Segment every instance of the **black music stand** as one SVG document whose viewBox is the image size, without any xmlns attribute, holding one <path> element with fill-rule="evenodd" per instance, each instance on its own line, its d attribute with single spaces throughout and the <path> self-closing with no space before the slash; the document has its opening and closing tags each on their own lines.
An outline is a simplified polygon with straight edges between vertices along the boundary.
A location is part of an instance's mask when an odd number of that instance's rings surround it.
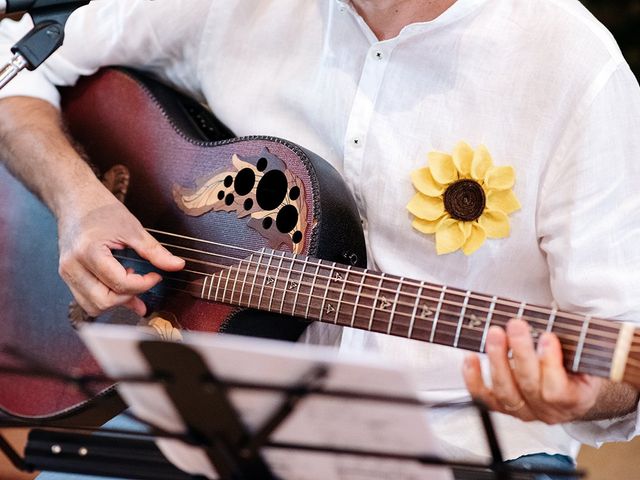
<svg viewBox="0 0 640 480">
<path fill-rule="evenodd" d="M 92 434 L 42 429 L 32 430 L 23 460 L 0 438 L 0 449 L 20 468 L 31 471 L 40 470 L 122 477 L 130 479 L 181 480 L 204 478 L 181 472 L 164 458 L 152 439 L 156 437 L 175 438 L 201 448 L 222 480 L 290 480 L 275 475 L 263 454 L 264 448 L 341 455 L 416 463 L 422 465 L 447 466 L 454 470 L 457 480 L 485 479 L 516 480 L 532 479 L 535 474 L 563 475 L 573 479 L 584 475 L 580 473 L 552 470 L 523 470 L 505 465 L 489 414 L 482 405 L 476 405 L 484 426 L 493 461 L 488 465 L 478 463 L 449 461 L 433 455 L 406 455 L 390 452 L 280 443 L 272 440 L 271 436 L 296 408 L 300 401 L 311 395 L 420 406 L 425 404 L 414 398 L 364 394 L 357 392 L 326 390 L 322 384 L 328 373 L 328 366 L 319 364 L 310 369 L 294 384 L 285 386 L 220 380 L 209 370 L 198 352 L 184 344 L 159 341 L 141 341 L 139 347 L 150 368 L 151 378 L 122 378 L 120 382 L 141 383 L 160 382 L 187 428 L 186 435 L 169 434 L 156 428 L 153 434 L 108 430 Z M 229 396 L 230 389 L 276 392 L 284 394 L 281 402 L 259 428 L 249 431 Z M 85 384 L 87 379 L 71 379 L 77 384 Z M 8 424 L 0 421 L 0 427 Z"/>
</svg>

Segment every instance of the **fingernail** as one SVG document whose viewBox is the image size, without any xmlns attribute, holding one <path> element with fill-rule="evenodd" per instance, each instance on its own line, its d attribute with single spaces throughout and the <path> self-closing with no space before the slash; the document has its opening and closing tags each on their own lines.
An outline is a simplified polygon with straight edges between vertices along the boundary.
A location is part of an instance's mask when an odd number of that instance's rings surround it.
<svg viewBox="0 0 640 480">
<path fill-rule="evenodd" d="M 546 333 L 541 336 L 539 341 L 538 344 L 537 351 L 540 356 L 543 356 L 550 345 L 550 339 L 549 337 Z"/>
</svg>

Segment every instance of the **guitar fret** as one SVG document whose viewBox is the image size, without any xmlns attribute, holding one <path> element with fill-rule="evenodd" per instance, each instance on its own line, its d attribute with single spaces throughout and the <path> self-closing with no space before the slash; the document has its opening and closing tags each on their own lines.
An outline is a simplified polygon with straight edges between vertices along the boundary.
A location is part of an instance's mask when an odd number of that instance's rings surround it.
<svg viewBox="0 0 640 480">
<path fill-rule="evenodd" d="M 202 298 L 204 299 L 205 298 L 204 294 L 206 286 L 207 281 L 209 277 L 205 275 L 202 286 L 201 297 Z"/>
<path fill-rule="evenodd" d="M 217 275 L 213 274 L 211 275 L 211 279 L 209 283 L 209 287 L 207 295 L 207 299 L 210 300 L 211 298 L 211 293 L 214 281 L 214 280 L 216 276 Z"/>
<path fill-rule="evenodd" d="M 410 324 L 407 336 L 411 340 L 417 313 L 417 310 L 421 300 L 422 294 L 425 284 L 425 282 L 421 282 L 420 287 L 418 291 L 416 296 L 416 300 L 410 320 Z"/>
<path fill-rule="evenodd" d="M 227 288 L 230 278 L 231 271 L 231 267 L 230 267 L 226 269 L 226 278 L 223 290 L 222 302 L 225 303 L 225 297 L 227 292 Z"/>
<path fill-rule="evenodd" d="M 516 315 L 516 318 L 521 319 L 522 319 L 523 314 L 526 306 L 526 302 L 523 301 L 521 304 L 519 309 Z"/>
<path fill-rule="evenodd" d="M 352 266 L 350 265 L 349 265 L 346 270 L 339 296 L 338 301 L 336 307 L 334 322 L 337 325 L 339 315 L 342 301 L 345 289 L 351 270 Z"/>
<path fill-rule="evenodd" d="M 277 289 L 278 281 L 280 277 L 280 273 L 285 253 L 281 252 L 280 260 L 276 269 L 275 278 L 273 282 L 273 286 L 269 300 L 268 311 L 272 311 L 272 306 L 274 295 Z M 282 295 L 284 299 L 284 291 Z"/>
<path fill-rule="evenodd" d="M 271 268 L 271 263 L 273 259 L 273 254 L 270 254 L 268 263 L 264 272 L 264 276 L 260 291 L 260 293 L 258 301 L 258 307 L 259 309 L 261 305 L 264 292 L 264 288 L 267 282 L 268 277 L 269 273 L 269 269 Z"/>
<path fill-rule="evenodd" d="M 395 314 L 397 307 L 401 287 L 405 277 L 401 277 L 398 281 L 396 290 L 396 294 L 394 300 L 392 309 L 389 316 L 389 323 L 387 331 L 387 334 L 391 334 L 392 327 Z"/>
<path fill-rule="evenodd" d="M 465 295 L 459 318 L 453 346 L 457 348 L 462 327 L 465 316 L 465 314 L 471 293 L 472 292 L 468 290 Z"/>
<path fill-rule="evenodd" d="M 369 332 L 370 331 L 372 330 L 374 318 L 376 311 L 378 303 L 380 290 L 385 276 L 384 272 L 380 274 L 380 279 L 377 287 L 374 299 L 372 306 L 371 311 L 368 328 Z"/>
<path fill-rule="evenodd" d="M 258 260 L 255 268 L 253 280 L 252 279 L 250 292 L 249 294 L 248 305 L 252 304 L 254 290 L 257 278 L 258 272 L 262 264 L 263 257 L 265 252 L 265 251 L 264 247 L 260 252 L 260 256 Z M 258 302 L 258 307 L 260 303 L 261 302 Z"/>
<path fill-rule="evenodd" d="M 214 298 L 214 300 L 218 301 L 218 293 L 222 276 L 223 271 L 221 270 L 217 273 L 218 281 L 216 287 Z"/>
<path fill-rule="evenodd" d="M 237 282 L 242 264 L 243 260 L 240 260 L 238 264 L 235 268 L 236 268 L 236 274 L 234 278 L 233 285 L 232 289 L 231 290 L 230 303 L 233 304 L 233 298 L 237 288 Z"/>
<path fill-rule="evenodd" d="M 479 352 L 484 353 L 485 350 L 486 340 L 488 332 L 497 300 L 497 296 L 493 296 L 487 315 L 480 348 Z"/>
<path fill-rule="evenodd" d="M 316 285 L 319 271 L 321 263 L 320 262 L 316 262 L 316 267 L 315 271 L 313 275 L 313 279 L 311 287 L 309 293 L 304 317 L 308 319 L 312 298 L 313 300 L 313 291 Z"/>
<path fill-rule="evenodd" d="M 283 289 L 283 291 L 279 313 L 282 314 L 284 308 L 285 296 L 289 289 L 289 284 L 292 271 L 293 270 L 294 260 L 292 257 L 290 260 L 289 258 L 289 265 L 287 273 L 287 275 Z"/>
<path fill-rule="evenodd" d="M 433 321 L 431 328 L 431 332 L 429 342 L 433 343 L 436 331 L 436 328 L 438 321 L 442 305 L 447 288 L 446 286 L 442 286 L 440 295 Z"/>
<path fill-rule="evenodd" d="M 239 300 L 239 304 L 242 305 L 244 289 L 245 288 L 249 270 L 249 266 L 253 263 L 253 253 L 247 260 L 247 265 L 245 269 L 245 273 L 242 282 L 242 286 L 240 291 Z M 250 306 L 249 302 L 247 302 L 247 306 Z"/>
<path fill-rule="evenodd" d="M 553 328 L 558 309 L 556 308 L 558 307 L 554 306 L 548 320 L 548 324 L 546 330 L 546 332 L 551 333 Z"/>
<path fill-rule="evenodd" d="M 578 371 L 581 358 L 585 341 L 591 318 L 591 316 L 586 316 L 583 324 L 578 345 L 576 351 L 572 368 L 573 371 L 576 372 Z"/>
<path fill-rule="evenodd" d="M 328 278 L 327 284 L 323 294 L 322 301 L 319 314 L 319 321 L 324 321 L 323 316 L 325 310 L 325 306 L 330 287 L 331 282 L 333 278 L 333 274 L 335 269 L 336 264 L 334 261 L 331 266 L 331 269 L 329 273 Z M 328 309 L 330 310 L 331 305 L 329 303 Z M 331 313 L 330 311 L 327 313 Z"/>
<path fill-rule="evenodd" d="M 361 275 L 361 282 L 360 280 L 358 291 L 354 301 L 354 308 L 352 314 L 350 325 L 353 329 L 355 322 L 357 309 L 359 308 L 360 302 L 360 298 L 363 287 L 365 283 L 366 276 L 366 272 L 362 272 Z"/>
<path fill-rule="evenodd" d="M 297 307 L 297 303 L 299 295 L 301 285 L 303 281 L 306 271 L 308 265 L 308 261 L 307 257 L 303 257 L 303 263 L 302 268 L 300 272 L 300 277 L 298 278 L 298 282 L 293 302 L 292 311 L 292 315 L 295 316 L 295 312 Z"/>
</svg>

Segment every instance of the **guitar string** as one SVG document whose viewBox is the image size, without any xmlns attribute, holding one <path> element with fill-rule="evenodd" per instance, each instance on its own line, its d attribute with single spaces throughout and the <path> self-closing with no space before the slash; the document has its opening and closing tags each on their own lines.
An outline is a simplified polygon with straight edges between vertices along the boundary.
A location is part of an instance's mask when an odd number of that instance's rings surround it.
<svg viewBox="0 0 640 480">
<path fill-rule="evenodd" d="M 357 274 L 373 279 L 383 279 L 397 283 L 397 289 L 381 287 L 379 291 L 395 295 L 399 288 L 403 286 L 414 286 L 418 288 L 436 291 L 438 295 L 442 292 L 442 288 L 433 287 L 426 283 L 422 284 L 414 284 L 401 278 L 397 280 L 389 277 L 370 276 L 366 270 L 360 271 L 346 270 L 346 273 Z M 290 257 L 274 255 L 265 251 L 251 254 L 253 255 L 259 253 L 268 259 L 285 260 L 289 261 L 291 271 L 303 275 L 306 266 L 322 266 L 327 269 L 332 268 L 332 273 L 339 269 L 331 265 L 324 264 L 320 261 L 316 263 L 303 262 L 303 271 L 292 270 L 294 263 L 302 262 Z M 253 265 L 262 266 L 262 264 L 246 258 L 240 258 L 178 245 L 159 242 L 166 246 L 231 260 L 235 262 L 247 262 Z M 595 319 L 590 319 L 590 332 L 598 331 L 601 337 L 613 339 L 617 339 L 618 335 L 615 327 L 603 321 L 599 322 Z M 559 326 L 581 332 L 587 317 L 576 320 L 566 315 L 562 312 L 556 312 L 555 321 L 562 319 L 579 322 L 575 324 L 565 324 Z M 537 317 L 526 316 L 526 311 L 541 313 L 551 315 L 553 311 L 533 305 L 527 305 L 520 319 L 540 321 Z M 514 302 L 504 302 L 496 298 L 495 305 L 500 305 L 520 308 L 523 304 Z M 483 308 L 467 302 L 467 308 L 489 312 L 489 307 Z M 454 290 L 447 289 L 447 295 L 451 294 L 467 298 L 467 293 L 458 293 Z M 499 310 L 495 310 L 496 313 L 513 317 L 517 312 L 506 312 Z M 344 283 L 359 287 L 359 282 L 345 280 Z M 446 301 L 452 305 L 463 307 L 465 303 L 456 303 L 452 301 Z M 212 264 L 221 268 L 230 268 L 228 265 Z M 242 247 L 230 246 L 234 248 L 246 251 L 252 251 Z M 477 299 L 478 295 L 469 294 L 469 299 Z M 320 276 L 319 279 L 328 280 L 328 277 Z M 413 307 L 413 304 L 405 304 L 402 306 Z M 407 293 L 400 294 L 406 296 L 412 295 Z M 210 262 L 199 261 L 206 264 Z M 494 304 L 494 298 L 490 299 Z M 602 327 L 597 329 L 591 327 Z"/>
<path fill-rule="evenodd" d="M 609 374 L 611 366 L 610 359 L 598 354 L 602 353 L 602 350 L 595 350 L 584 348 L 580 363 L 582 367 L 590 366 L 593 371 L 598 370 L 604 370 L 603 377 Z M 440 332 L 433 338 L 438 339 L 442 339 L 443 335 L 452 338 L 456 335 L 450 332 Z M 191 293 L 187 290 L 168 286 L 163 286 L 167 289 L 182 293 Z M 570 345 L 563 345 L 563 350 L 570 352 L 575 352 L 578 347 Z M 458 348 L 470 351 L 485 353 L 485 352 L 472 348 L 464 348 L 460 343 Z M 426 339 L 416 338 L 412 336 L 410 339 L 430 343 L 439 343 L 436 341 L 432 342 Z M 566 358 L 564 363 L 568 365 L 572 364 L 573 356 L 570 358 Z M 406 335 L 399 335 L 391 334 L 394 336 L 409 339 Z M 367 331 L 376 331 L 361 327 L 353 327 Z M 451 343 L 441 343 L 443 345 L 451 346 Z M 587 352 L 596 352 L 589 355 L 584 354 Z M 627 365 L 633 364 L 630 358 Z M 173 279 L 173 281 L 182 281 L 178 279 Z M 448 322 L 437 322 L 445 324 Z M 448 323 L 450 326 L 455 324 Z"/>
<path fill-rule="evenodd" d="M 263 264 L 246 258 L 241 259 L 216 253 L 201 251 L 196 251 L 207 255 L 242 262 L 259 267 Z M 225 269 L 239 268 L 237 267 L 184 257 L 185 259 L 205 265 Z M 584 322 L 580 325 L 575 325 L 568 324 L 562 325 L 556 320 L 558 326 L 581 333 Z M 490 308 L 483 307 L 472 304 L 467 304 L 466 310 L 480 311 L 489 314 Z M 520 318 L 548 325 L 548 321 L 535 317 L 531 317 L 527 315 L 521 315 Z M 608 334 L 611 332 L 598 331 L 598 336 L 613 340 L 617 339 L 617 334 Z M 495 309 L 493 314 L 502 315 L 506 317 L 513 318 L 516 312 L 505 312 L 501 310 Z M 465 305 L 451 300 L 443 299 L 443 303 L 447 303 L 450 305 L 463 307 Z M 316 280 L 319 278 L 327 281 L 328 285 L 333 277 L 322 275 L 313 275 Z M 409 303 L 399 302 L 400 305 L 409 308 L 414 308 L 415 302 Z M 195 251 L 191 248 L 166 244 L 162 245 Z M 421 295 L 420 297 L 429 300 L 440 303 L 438 299 Z M 345 280 L 341 283 L 349 283 L 352 285 L 359 286 L 360 282 L 352 282 Z M 386 291 L 395 295 L 396 291 L 392 289 L 384 289 L 380 288 L 379 291 L 387 290 Z M 325 290 L 336 293 L 337 289 L 327 286 Z M 207 276 L 213 274 L 208 272 L 198 272 L 202 275 Z M 305 275 L 304 269 L 301 271 L 295 271 L 302 276 Z M 280 257 L 276 256 L 270 258 L 283 259 L 287 257 Z M 366 286 L 369 288 L 375 288 L 372 286 Z M 315 287 L 315 283 L 310 285 Z M 411 294 L 401 294 L 406 296 Z M 369 296 L 365 298 L 373 299 Z M 328 266 L 325 268 L 332 268 Z"/>
<path fill-rule="evenodd" d="M 595 339 L 586 338 L 583 346 L 583 354 L 589 354 L 589 352 L 598 352 L 604 354 L 606 352 L 596 346 L 601 346 L 607 348 L 612 346 Z M 286 289 L 269 286 L 270 291 L 282 293 L 282 297 L 278 299 L 281 304 L 294 307 L 293 313 L 295 316 L 295 309 L 296 305 L 292 302 L 287 302 L 286 293 L 292 291 Z M 577 345 L 580 337 L 562 333 L 558 335 L 563 339 L 573 341 L 577 344 L 575 347 L 568 345 L 565 346 L 566 350 L 577 351 Z M 236 291 L 238 281 L 234 281 L 235 286 L 231 290 L 228 302 L 242 306 L 242 300 L 238 294 L 238 301 L 233 301 Z M 440 318 L 436 324 L 454 327 L 460 326 L 460 322 L 450 322 Z M 312 288 L 309 293 L 299 292 L 300 295 L 309 299 L 321 300 L 325 297 L 312 295 Z M 361 307 L 358 303 L 344 301 L 340 304 L 354 307 L 356 311 Z M 459 313 L 449 311 L 440 309 L 442 314 L 454 317 L 460 317 Z M 397 311 L 394 315 L 398 315 L 400 319 L 403 317 L 411 320 L 415 316 Z M 173 277 L 164 277 L 165 279 L 190 284 L 190 281 Z M 409 324 L 397 322 L 395 318 L 390 322 L 396 326 L 409 328 Z M 191 270 L 183 270 L 198 275 L 208 277 L 212 275 L 203 272 Z M 364 308 L 381 312 L 387 312 L 371 305 L 372 306 L 362 306 Z M 369 320 L 369 316 L 364 316 L 356 314 L 354 319 L 361 320 Z M 496 318 L 495 325 L 504 326 L 507 322 Z M 433 328 L 433 320 L 421 318 L 422 322 L 423 321 Z M 611 358 L 604 355 L 594 355 L 600 357 L 610 364 Z M 149 263 L 139 259 L 133 259 L 126 257 L 118 257 L 124 259 L 131 260 L 143 263 Z M 227 293 L 229 289 L 222 287 L 222 298 L 226 298 Z M 194 292 L 184 289 L 174 289 L 175 290 L 191 294 Z M 247 282 L 241 281 L 240 285 L 251 285 L 256 282 Z M 470 315 L 464 315 L 463 318 L 474 320 Z M 268 276 L 260 274 L 260 279 L 266 279 Z M 304 285 L 313 287 L 313 284 L 301 282 Z M 469 329 L 469 326 L 463 324 L 461 328 Z M 455 333 L 446 332 L 447 335 L 455 336 Z M 216 296 L 214 299 L 208 298 L 208 300 L 219 301 Z M 413 304 L 404 304 L 408 307 L 413 308 Z M 325 323 L 332 323 L 323 318 L 322 321 Z M 591 346 L 597 347 L 595 349 L 587 348 Z M 536 323 L 542 323 L 542 320 L 537 320 Z M 247 303 L 246 307 L 251 307 L 250 303 Z M 318 317 L 324 317 L 319 312 Z M 502 315 L 505 317 L 512 318 L 508 315 Z M 438 332 L 441 336 L 444 332 Z M 259 306 L 263 303 L 261 299 Z M 474 330 L 473 331 L 478 332 L 481 330 Z M 404 337 L 409 338 L 405 334 Z M 370 296 L 369 298 L 375 298 Z"/>
<path fill-rule="evenodd" d="M 430 290 L 440 292 L 443 288 L 428 283 L 409 279 L 396 279 L 363 268 L 361 273 L 372 279 L 390 281 L 407 286 L 419 288 L 423 287 Z M 242 251 L 255 255 L 261 254 L 261 251 L 213 241 L 147 228 L 150 233 L 155 233 L 174 237 Z M 295 255 L 288 258 L 294 263 L 305 265 L 320 265 L 330 269 L 332 265 L 327 265 L 324 260 L 305 257 L 309 260 L 302 260 Z M 555 319 L 562 318 L 569 320 L 574 320 L 581 324 L 585 322 L 587 316 L 557 310 Z M 526 309 L 547 315 L 551 315 L 554 310 L 536 305 L 527 305 Z M 589 323 L 611 330 L 615 330 L 608 321 L 595 318 L 591 318 Z M 514 308 L 520 308 L 521 302 L 513 301 L 497 298 L 496 304 Z M 470 299 L 493 302 L 493 297 L 472 292 L 469 296 Z M 223 255 L 201 250 L 193 249 L 199 253 L 224 257 L 237 261 L 246 260 L 243 258 Z M 461 290 L 447 287 L 447 293 L 465 298 L 468 294 Z M 336 264 L 333 271 L 347 274 L 354 271 Z M 280 258 L 272 254 L 269 254 L 273 258 Z M 395 294 L 392 288 L 387 290 Z M 173 245 L 178 248 L 184 248 L 178 245 Z"/>
<path fill-rule="evenodd" d="M 315 295 L 310 295 L 312 291 L 317 288 L 328 292 L 337 293 L 341 291 L 340 287 L 317 286 L 317 284 L 305 282 L 300 279 L 296 282 L 310 288 L 309 294 L 301 293 L 303 295 L 320 301 L 326 297 Z M 488 308 L 471 304 L 468 304 L 463 317 L 473 321 L 477 320 L 486 323 L 486 321 L 468 314 L 465 312 L 471 310 L 488 314 L 491 310 Z M 239 266 L 232 266 L 199 260 L 186 257 L 180 257 L 188 261 L 203 264 L 230 271 L 237 268 L 239 272 Z M 439 298 L 421 294 L 418 298 L 452 306 L 462 306 L 464 305 L 452 300 L 443 299 L 441 303 Z M 508 318 L 514 318 L 516 312 L 505 312 L 500 310 L 494 309 L 492 313 L 493 317 L 500 316 Z M 518 318 L 532 320 L 528 323 L 535 323 L 547 326 L 548 322 L 543 319 L 523 315 Z M 425 321 L 433 321 L 428 318 L 416 315 L 400 312 L 396 312 L 397 315 L 407 318 L 418 318 Z M 574 325 L 562 325 L 557 321 L 554 327 L 560 327 L 577 332 L 581 332 L 581 328 Z M 256 285 L 255 281 L 238 280 L 238 279 L 232 281 L 229 276 L 229 281 L 241 286 L 252 285 Z M 209 277 L 219 275 L 220 271 L 214 273 L 189 270 L 189 272 L 205 277 Z M 361 293 L 358 295 L 350 291 L 348 294 L 362 298 L 373 300 L 376 296 Z M 397 305 L 411 309 L 415 307 L 415 301 L 409 303 L 398 301 Z M 116 258 L 148 264 L 149 262 L 145 260 L 140 260 L 133 258 L 121 256 Z M 615 340 L 617 336 L 608 335 L 608 332 L 602 332 L 602 335 L 595 335 L 606 339 Z M 329 282 L 333 277 L 318 275 L 312 275 L 316 279 L 320 279 Z M 254 276 L 259 274 L 261 279 L 270 277 L 269 272 L 263 273 L 257 270 Z M 252 265 L 256 265 L 261 266 L 261 264 L 243 259 L 242 262 Z M 341 304 L 361 306 L 357 303 L 342 301 Z M 364 288 L 379 290 L 374 285 L 365 285 Z M 449 311 L 448 314 L 459 317 L 461 312 L 453 312 Z M 350 283 L 359 287 L 359 282 L 354 282 L 344 281 L 340 283 Z M 286 279 L 281 277 L 279 272 L 276 281 L 281 282 Z M 373 309 L 373 305 L 369 306 L 361 305 L 362 308 Z M 579 334 L 572 337 L 572 339 L 580 339 Z M 405 293 L 401 293 L 400 296 L 407 296 L 412 294 Z M 276 289 L 273 291 L 286 291 L 282 289 Z M 269 285 L 265 284 L 265 287 L 272 289 Z M 386 311 L 376 307 L 375 310 Z M 232 294 L 235 294 L 235 286 Z M 227 289 L 225 286 L 224 290 L 226 293 Z M 169 278 L 165 274 L 164 278 Z M 608 344 L 603 344 L 603 346 L 608 346 Z"/>
</svg>

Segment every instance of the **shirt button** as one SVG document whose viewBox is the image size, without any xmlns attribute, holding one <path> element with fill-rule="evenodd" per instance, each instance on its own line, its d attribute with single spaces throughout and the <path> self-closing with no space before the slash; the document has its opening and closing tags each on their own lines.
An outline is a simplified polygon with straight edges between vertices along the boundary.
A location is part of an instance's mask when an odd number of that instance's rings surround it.
<svg viewBox="0 0 640 480">
<path fill-rule="evenodd" d="M 352 140 L 352 144 L 357 147 L 360 147 L 362 142 L 359 137 L 354 137 Z"/>
<path fill-rule="evenodd" d="M 378 60 L 382 60 L 384 58 L 384 54 L 382 51 L 376 50 L 377 51 L 373 51 L 373 57 Z"/>
</svg>

